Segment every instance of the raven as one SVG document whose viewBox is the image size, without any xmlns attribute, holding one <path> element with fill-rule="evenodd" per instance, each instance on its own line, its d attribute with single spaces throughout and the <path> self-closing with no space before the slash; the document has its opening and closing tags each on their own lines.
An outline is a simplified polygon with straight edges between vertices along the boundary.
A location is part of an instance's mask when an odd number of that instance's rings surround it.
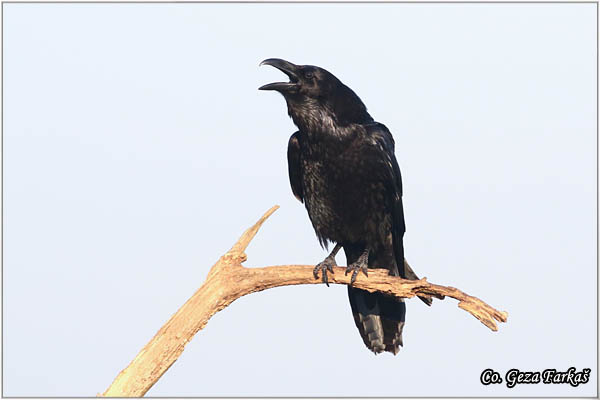
<svg viewBox="0 0 600 400">
<path fill-rule="evenodd" d="M 366 346 L 376 354 L 385 351 L 396 354 L 402 344 L 402 330 L 404 325 L 406 308 L 403 300 L 379 293 L 371 293 L 351 286 L 360 270 L 368 276 L 368 268 L 387 268 L 391 275 L 412 279 L 419 279 L 404 260 L 403 236 L 405 232 L 405 225 L 402 201 L 402 183 L 400 171 L 394 152 L 394 139 L 385 125 L 374 121 L 359 97 L 331 73 L 322 68 L 309 65 L 296 65 L 282 59 L 270 58 L 259 64 L 273 66 L 289 76 L 289 82 L 279 82 L 263 85 L 258 90 L 273 90 L 282 94 L 286 101 L 289 115 L 299 130 L 290 137 L 287 150 L 289 178 L 293 194 L 304 203 L 320 244 L 326 248 L 329 242 L 335 243 L 334 249 L 314 270 L 315 279 L 321 271 L 323 282 L 328 283 L 327 272 L 333 272 L 337 252 L 343 248 L 347 258 L 346 274 L 352 272 L 348 293 L 355 323 Z M 422 297 L 429 306 L 432 298 Z"/>
</svg>

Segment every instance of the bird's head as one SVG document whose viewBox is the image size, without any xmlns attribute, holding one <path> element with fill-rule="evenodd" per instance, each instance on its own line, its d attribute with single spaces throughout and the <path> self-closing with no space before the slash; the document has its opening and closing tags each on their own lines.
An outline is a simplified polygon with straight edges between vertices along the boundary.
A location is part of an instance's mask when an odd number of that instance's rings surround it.
<svg viewBox="0 0 600 400">
<path fill-rule="evenodd" d="M 261 86 L 258 90 L 272 90 L 280 92 L 285 97 L 302 97 L 317 98 L 324 97 L 342 83 L 332 74 L 322 68 L 310 65 L 296 65 L 290 62 L 272 57 L 261 62 L 260 65 L 269 65 L 274 67 L 285 73 L 289 78 L 289 82 L 279 82 L 271 83 Z"/>
<path fill-rule="evenodd" d="M 349 123 L 360 123 L 372 120 L 360 98 L 348 87 L 332 74 L 323 68 L 310 65 L 296 65 L 288 61 L 276 58 L 271 58 L 261 61 L 260 65 L 270 65 L 285 73 L 289 77 L 289 82 L 279 82 L 271 83 L 261 86 L 258 90 L 273 90 L 282 94 L 286 100 L 290 114 L 296 123 L 302 123 L 303 116 L 316 111 L 326 111 L 339 124 L 343 126 Z"/>
</svg>

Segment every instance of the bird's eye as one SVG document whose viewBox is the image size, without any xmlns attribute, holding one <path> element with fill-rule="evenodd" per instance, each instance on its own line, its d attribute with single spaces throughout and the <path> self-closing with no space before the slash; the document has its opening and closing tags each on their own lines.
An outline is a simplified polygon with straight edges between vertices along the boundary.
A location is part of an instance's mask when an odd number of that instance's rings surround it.
<svg viewBox="0 0 600 400">
<path fill-rule="evenodd" d="M 313 73 L 311 72 L 305 72 L 305 78 L 308 79 L 312 79 L 313 77 Z"/>
</svg>

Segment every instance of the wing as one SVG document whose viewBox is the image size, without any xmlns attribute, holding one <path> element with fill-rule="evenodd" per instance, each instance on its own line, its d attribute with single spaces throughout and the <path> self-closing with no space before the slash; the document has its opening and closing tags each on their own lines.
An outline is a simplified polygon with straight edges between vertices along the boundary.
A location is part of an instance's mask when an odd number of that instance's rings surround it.
<svg viewBox="0 0 600 400">
<path fill-rule="evenodd" d="M 392 238 L 394 250 L 394 254 L 399 275 L 403 278 L 405 278 L 403 237 L 405 232 L 405 224 L 402 200 L 402 182 L 400 170 L 394 152 L 395 143 L 393 137 L 385 125 L 378 123 L 374 123 L 365 126 L 369 138 L 371 139 L 376 151 L 380 153 L 378 158 L 382 164 L 380 169 L 383 173 L 385 179 L 387 192 L 390 197 L 392 216 Z"/>
<path fill-rule="evenodd" d="M 410 266 L 406 263 L 404 255 L 403 238 L 405 231 L 405 224 L 402 200 L 402 182 L 400 170 L 394 152 L 395 143 L 393 137 L 385 125 L 378 123 L 366 125 L 367 132 L 377 149 L 381 154 L 380 160 L 385 164 L 381 168 L 384 172 L 385 181 L 387 182 L 387 192 L 391 193 L 392 201 L 392 238 L 394 250 L 394 254 L 399 274 L 402 278 L 414 280 L 419 279 Z M 432 300 L 430 296 L 418 296 L 427 305 L 432 305 Z"/>
<path fill-rule="evenodd" d="M 302 172 L 301 157 L 300 131 L 298 131 L 291 136 L 288 143 L 288 149 L 287 153 L 289 178 L 293 194 L 301 202 L 303 202 Z"/>
</svg>

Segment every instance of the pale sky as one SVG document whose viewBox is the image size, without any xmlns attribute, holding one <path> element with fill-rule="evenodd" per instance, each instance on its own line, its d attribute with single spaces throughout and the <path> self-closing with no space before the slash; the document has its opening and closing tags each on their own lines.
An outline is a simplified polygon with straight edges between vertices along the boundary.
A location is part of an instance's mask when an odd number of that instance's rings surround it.
<svg viewBox="0 0 600 400">
<path fill-rule="evenodd" d="M 418 274 L 435 283 L 457 287 L 509 313 L 509 321 L 493 333 L 448 298 L 428 308 L 417 299 L 408 300 L 403 349 L 395 356 L 368 352 L 353 323 L 345 287 L 317 285 L 276 288 L 242 298 L 212 318 L 148 394 L 152 396 L 593 396 L 597 395 L 596 124 L 596 4 L 3 4 L 4 127 L 3 396 L 93 396 L 103 391 L 165 322 L 201 286 L 211 265 L 273 204 L 281 205 L 248 248 L 247 266 L 318 263 L 328 254 L 319 247 L 303 205 L 293 197 L 287 179 L 286 142 L 295 129 L 280 95 L 256 90 L 260 85 L 283 78 L 279 70 L 257 66 L 264 58 L 275 57 L 326 68 L 361 96 L 372 116 L 392 130 L 403 178 L 407 258 Z M 478 379 L 486 367 L 504 374 L 513 367 L 525 371 L 562 370 L 592 368 L 590 383 L 576 387 L 564 385 L 483 386 Z"/>
</svg>

